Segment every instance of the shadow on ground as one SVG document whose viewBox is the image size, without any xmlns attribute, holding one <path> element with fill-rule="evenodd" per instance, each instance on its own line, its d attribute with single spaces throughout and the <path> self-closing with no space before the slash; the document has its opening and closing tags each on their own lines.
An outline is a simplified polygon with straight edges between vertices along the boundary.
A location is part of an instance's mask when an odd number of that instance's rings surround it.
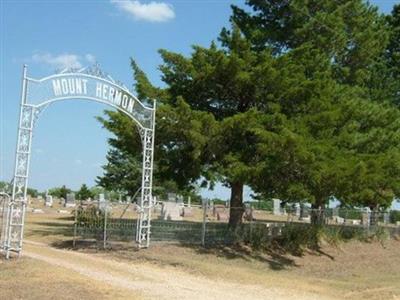
<svg viewBox="0 0 400 300">
<path fill-rule="evenodd" d="M 284 270 L 293 267 L 298 267 L 295 261 L 295 257 L 302 256 L 305 252 L 312 255 L 325 256 L 334 261 L 334 257 L 318 248 L 300 251 L 286 248 L 281 246 L 277 240 L 272 240 L 261 250 L 254 250 L 248 245 L 241 243 L 227 245 L 222 243 L 211 244 L 206 247 L 202 247 L 199 243 L 184 242 L 182 241 L 173 243 L 160 241 L 153 243 L 153 247 L 139 252 L 134 242 L 134 234 L 130 235 L 126 240 L 120 241 L 111 235 L 107 236 L 106 249 L 103 249 L 103 234 L 102 230 L 95 231 L 83 239 L 78 237 L 74 248 L 73 244 L 74 228 L 72 224 L 65 221 L 71 221 L 71 217 L 64 217 L 62 222 L 36 222 L 32 224 L 35 227 L 27 233 L 27 237 L 34 236 L 49 237 L 54 236 L 59 237 L 50 243 L 51 246 L 60 249 L 64 249 L 94 252 L 112 251 L 115 252 L 125 252 L 131 254 L 131 259 L 141 259 L 152 260 L 152 255 L 156 256 L 163 252 L 168 247 L 173 248 L 169 245 L 183 249 L 189 249 L 200 256 L 204 255 L 205 260 L 207 255 L 211 255 L 224 258 L 230 260 L 240 259 L 248 262 L 255 261 L 267 264 L 271 270 Z M 183 234 L 187 234 L 182 232 L 176 235 Z"/>
</svg>

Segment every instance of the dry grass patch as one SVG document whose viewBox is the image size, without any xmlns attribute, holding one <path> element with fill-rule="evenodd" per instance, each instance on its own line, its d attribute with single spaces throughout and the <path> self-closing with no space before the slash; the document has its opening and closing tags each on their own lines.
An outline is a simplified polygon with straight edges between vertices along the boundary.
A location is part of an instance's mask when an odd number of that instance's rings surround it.
<svg viewBox="0 0 400 300">
<path fill-rule="evenodd" d="M 61 300 L 72 299 L 74 300 L 79 299 L 139 299 L 130 294 L 124 293 L 115 288 L 111 288 L 95 281 L 91 281 L 86 277 L 74 272 L 70 272 L 63 268 L 53 266 L 40 261 L 27 258 L 21 258 L 17 260 L 15 259 L 8 261 L 0 260 L 0 299 L 28 299 L 32 300 L 37 299 L 57 299 Z"/>
</svg>

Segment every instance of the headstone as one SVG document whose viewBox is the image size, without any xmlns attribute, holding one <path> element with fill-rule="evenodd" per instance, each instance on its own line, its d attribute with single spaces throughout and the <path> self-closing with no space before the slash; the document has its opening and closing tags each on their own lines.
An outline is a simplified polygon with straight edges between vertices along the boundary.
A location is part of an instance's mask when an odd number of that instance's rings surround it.
<svg viewBox="0 0 400 300">
<path fill-rule="evenodd" d="M 384 212 L 383 215 L 383 223 L 386 224 L 384 225 L 389 224 L 390 220 L 390 216 L 388 212 Z"/>
<path fill-rule="evenodd" d="M 339 224 L 339 225 L 344 224 L 345 221 L 344 218 L 337 216 L 333 216 L 332 218 L 334 222 L 334 223 Z"/>
<path fill-rule="evenodd" d="M 107 202 L 105 198 L 105 196 L 103 193 L 99 194 L 98 207 L 98 208 L 103 211 L 107 210 Z"/>
<path fill-rule="evenodd" d="M 281 201 L 278 199 L 273 199 L 273 214 L 276 215 L 281 215 L 281 209 L 280 204 L 281 206 Z"/>
<path fill-rule="evenodd" d="M 191 198 L 192 197 L 188 196 L 188 206 L 190 209 L 191 205 Z"/>
<path fill-rule="evenodd" d="M 369 227 L 370 223 L 370 216 L 368 211 L 363 211 L 361 217 L 361 222 L 363 226 L 368 227 Z"/>
<path fill-rule="evenodd" d="M 245 207 L 244 215 L 244 219 L 247 221 L 251 221 L 255 220 L 253 215 L 253 211 L 252 208 L 247 207 L 246 209 Z"/>
<path fill-rule="evenodd" d="M 156 203 L 153 207 L 153 212 L 161 214 L 162 212 L 162 205 L 160 203 Z"/>
<path fill-rule="evenodd" d="M 332 209 L 332 215 L 333 217 L 338 216 L 339 216 L 339 207 L 336 207 Z"/>
<path fill-rule="evenodd" d="M 350 225 L 359 225 L 361 224 L 361 220 L 353 219 L 346 219 L 345 222 L 345 224 Z"/>
<path fill-rule="evenodd" d="M 179 204 L 183 204 L 184 203 L 183 200 L 183 196 L 179 195 L 176 197 L 176 202 Z"/>
<path fill-rule="evenodd" d="M 34 209 L 36 208 L 32 209 L 32 212 L 35 213 L 40 213 L 41 214 L 45 212 L 41 209 Z"/>
<path fill-rule="evenodd" d="M 50 207 L 54 206 L 53 205 L 53 197 L 50 195 L 46 195 L 45 204 L 45 206 Z"/>
<path fill-rule="evenodd" d="M 295 215 L 298 217 L 300 217 L 300 205 L 301 204 L 297 203 L 295 205 Z"/>
<path fill-rule="evenodd" d="M 61 214 L 67 214 L 70 213 L 66 210 L 58 210 L 57 212 Z"/>
<path fill-rule="evenodd" d="M 63 206 L 68 207 L 75 207 L 76 203 L 75 205 L 75 194 L 73 193 L 68 193 L 65 201 L 65 205 Z"/>
<path fill-rule="evenodd" d="M 170 202 L 176 202 L 176 194 L 174 193 L 168 193 L 167 196 L 167 201 Z"/>
<path fill-rule="evenodd" d="M 169 202 L 163 202 L 162 207 L 161 219 L 166 220 L 178 221 L 182 220 L 181 211 L 181 206 L 176 203 L 167 201 Z"/>
</svg>

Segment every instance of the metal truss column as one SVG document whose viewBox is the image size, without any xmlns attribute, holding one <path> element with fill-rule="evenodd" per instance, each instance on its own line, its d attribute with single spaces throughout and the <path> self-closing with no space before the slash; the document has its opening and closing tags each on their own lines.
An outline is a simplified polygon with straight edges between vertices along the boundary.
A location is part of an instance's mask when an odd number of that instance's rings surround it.
<svg viewBox="0 0 400 300">
<path fill-rule="evenodd" d="M 139 205 L 139 216 L 137 222 L 136 240 L 138 244 L 139 248 L 145 248 L 149 247 L 151 230 L 151 210 L 153 206 L 152 188 L 153 166 L 154 143 L 155 115 L 155 104 L 154 107 L 152 125 L 153 129 L 145 129 L 142 131 L 143 149 L 142 183 L 141 193 L 141 197 Z"/>
<path fill-rule="evenodd" d="M 8 209 L 4 242 L 4 249 L 6 253 L 6 257 L 9 258 L 10 252 L 20 253 L 22 248 L 25 212 L 27 201 L 27 196 L 28 180 L 33 128 L 35 116 L 35 106 L 26 104 L 26 89 L 27 85 L 26 76 L 26 67 L 24 65 L 20 117 L 18 131 L 16 155 L 12 194 Z"/>
</svg>

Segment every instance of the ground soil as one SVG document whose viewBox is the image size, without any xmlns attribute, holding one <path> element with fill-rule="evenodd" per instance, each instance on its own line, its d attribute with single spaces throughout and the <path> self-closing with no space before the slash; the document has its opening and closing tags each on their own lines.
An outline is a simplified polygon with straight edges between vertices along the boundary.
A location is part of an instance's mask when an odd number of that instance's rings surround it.
<svg viewBox="0 0 400 300">
<path fill-rule="evenodd" d="M 81 246 L 78 250 L 71 250 L 71 215 L 57 214 L 55 210 L 45 210 L 44 214 L 27 214 L 26 240 L 22 257 L 8 261 L 0 260 L 0 299 L 257 299 L 400 299 L 400 241 L 390 240 L 383 243 L 375 241 L 368 243 L 355 241 L 341 244 L 337 246 L 325 245 L 318 251 L 307 251 L 301 256 L 295 256 L 277 251 L 256 252 L 244 247 L 225 247 L 205 249 L 197 246 L 189 246 L 160 243 L 155 243 L 148 249 L 137 251 L 134 247 L 102 251 L 98 249 Z"/>
</svg>

